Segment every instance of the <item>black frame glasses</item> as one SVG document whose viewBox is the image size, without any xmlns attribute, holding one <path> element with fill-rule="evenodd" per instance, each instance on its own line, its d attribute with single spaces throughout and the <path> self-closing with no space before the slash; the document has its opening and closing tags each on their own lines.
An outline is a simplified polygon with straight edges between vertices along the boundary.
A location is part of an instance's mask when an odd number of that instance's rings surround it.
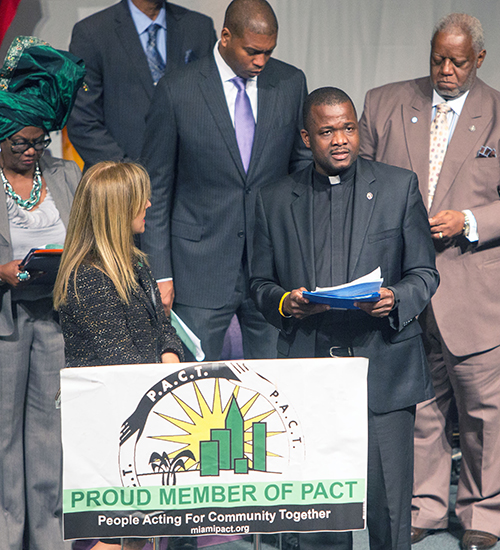
<svg viewBox="0 0 500 550">
<path fill-rule="evenodd" d="M 11 150 L 13 154 L 21 154 L 25 153 L 28 149 L 33 148 L 38 152 L 39 152 L 45 149 L 50 145 L 52 140 L 49 136 L 43 136 L 43 139 L 33 140 L 34 141 L 25 140 L 13 142 L 10 138 L 8 138 L 11 143 Z"/>
</svg>

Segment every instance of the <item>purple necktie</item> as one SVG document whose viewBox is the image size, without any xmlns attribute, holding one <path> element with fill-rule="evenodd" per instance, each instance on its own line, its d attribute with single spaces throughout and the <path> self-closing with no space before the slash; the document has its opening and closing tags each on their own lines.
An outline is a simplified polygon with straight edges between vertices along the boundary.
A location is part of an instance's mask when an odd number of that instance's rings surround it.
<svg viewBox="0 0 500 550">
<path fill-rule="evenodd" d="M 248 170 L 252 149 L 255 130 L 255 123 L 249 98 L 246 92 L 246 79 L 237 76 L 231 79 L 238 90 L 235 105 L 234 121 L 236 137 L 243 165 L 246 173 Z"/>
</svg>

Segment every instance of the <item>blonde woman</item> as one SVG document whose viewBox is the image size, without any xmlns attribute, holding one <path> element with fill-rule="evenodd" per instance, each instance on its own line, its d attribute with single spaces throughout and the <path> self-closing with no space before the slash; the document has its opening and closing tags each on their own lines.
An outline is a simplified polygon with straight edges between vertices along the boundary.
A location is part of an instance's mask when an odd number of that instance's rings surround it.
<svg viewBox="0 0 500 550">
<path fill-rule="evenodd" d="M 147 266 L 145 255 L 134 246 L 133 236 L 144 231 L 146 210 L 150 205 L 150 183 L 148 174 L 141 166 L 131 163 L 102 162 L 89 169 L 84 176 L 76 192 L 70 216 L 64 250 L 54 292 L 54 306 L 59 312 L 65 343 L 66 366 L 81 366 L 167 362 L 178 362 L 183 358 L 182 345 L 164 312 L 158 288 Z"/>
</svg>

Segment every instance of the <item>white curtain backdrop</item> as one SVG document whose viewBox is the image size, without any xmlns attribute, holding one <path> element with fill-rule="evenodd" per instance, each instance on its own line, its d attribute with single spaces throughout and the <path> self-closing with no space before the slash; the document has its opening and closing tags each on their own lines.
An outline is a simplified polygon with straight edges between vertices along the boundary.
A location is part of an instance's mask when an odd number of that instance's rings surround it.
<svg viewBox="0 0 500 550">
<path fill-rule="evenodd" d="M 498 29 L 500 18 L 500 1 L 496 0 L 269 0 L 277 14 L 280 27 L 276 57 L 299 67 L 307 74 L 309 90 L 329 84 L 344 89 L 354 100 L 360 116 L 365 93 L 368 89 L 388 82 L 412 78 L 428 74 L 429 44 L 433 26 L 441 16 L 454 11 L 464 11 L 479 18 L 485 30 L 487 55 L 485 62 L 479 72 L 480 77 L 495 88 L 500 89 L 500 35 Z M 118 0 L 22 0 L 17 17 L 0 50 L 4 55 L 8 44 L 16 34 L 35 34 L 58 48 L 68 48 L 73 23 L 93 12 L 113 4 Z M 213 18 L 218 35 L 222 27 L 224 12 L 229 0 L 174 0 L 179 4 L 207 14 Z"/>
<path fill-rule="evenodd" d="M 500 90 L 500 2 L 496 0 L 269 0 L 279 19 L 279 36 L 275 57 L 288 62 L 302 69 L 307 75 L 309 91 L 321 86 L 333 85 L 344 89 L 353 99 L 360 116 L 366 91 L 370 88 L 390 82 L 418 77 L 429 73 L 430 40 L 434 24 L 444 15 L 451 12 L 465 12 L 478 17 L 484 28 L 488 54 L 479 75 L 484 81 Z M 181 0 L 177 3 L 213 16 L 218 34 L 221 28 L 227 0 Z"/>
</svg>

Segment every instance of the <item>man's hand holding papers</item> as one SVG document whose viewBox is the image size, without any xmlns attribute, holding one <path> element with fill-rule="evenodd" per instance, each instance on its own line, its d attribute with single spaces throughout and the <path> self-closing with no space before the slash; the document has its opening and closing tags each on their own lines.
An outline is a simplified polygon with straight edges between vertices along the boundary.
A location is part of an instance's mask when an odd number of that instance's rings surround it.
<svg viewBox="0 0 500 550">
<path fill-rule="evenodd" d="M 395 300 L 393 292 L 387 288 L 381 287 L 379 292 L 380 296 L 379 300 L 375 302 L 371 301 L 358 301 L 354 302 L 354 306 L 364 311 L 374 317 L 386 317 L 393 309 Z"/>
<path fill-rule="evenodd" d="M 303 287 L 290 292 L 283 301 L 282 310 L 285 316 L 292 316 L 298 319 L 302 319 L 314 314 L 320 313 L 330 309 L 330 305 L 319 303 L 312 303 L 303 295 L 308 291 Z"/>
<path fill-rule="evenodd" d="M 380 267 L 370 273 L 349 283 L 327 288 L 318 288 L 312 293 L 303 287 L 294 290 L 284 297 L 282 308 L 283 313 L 300 319 L 332 309 L 360 309 L 375 317 L 382 317 L 387 316 L 394 306 L 394 295 L 391 290 L 383 287 Z"/>
</svg>

